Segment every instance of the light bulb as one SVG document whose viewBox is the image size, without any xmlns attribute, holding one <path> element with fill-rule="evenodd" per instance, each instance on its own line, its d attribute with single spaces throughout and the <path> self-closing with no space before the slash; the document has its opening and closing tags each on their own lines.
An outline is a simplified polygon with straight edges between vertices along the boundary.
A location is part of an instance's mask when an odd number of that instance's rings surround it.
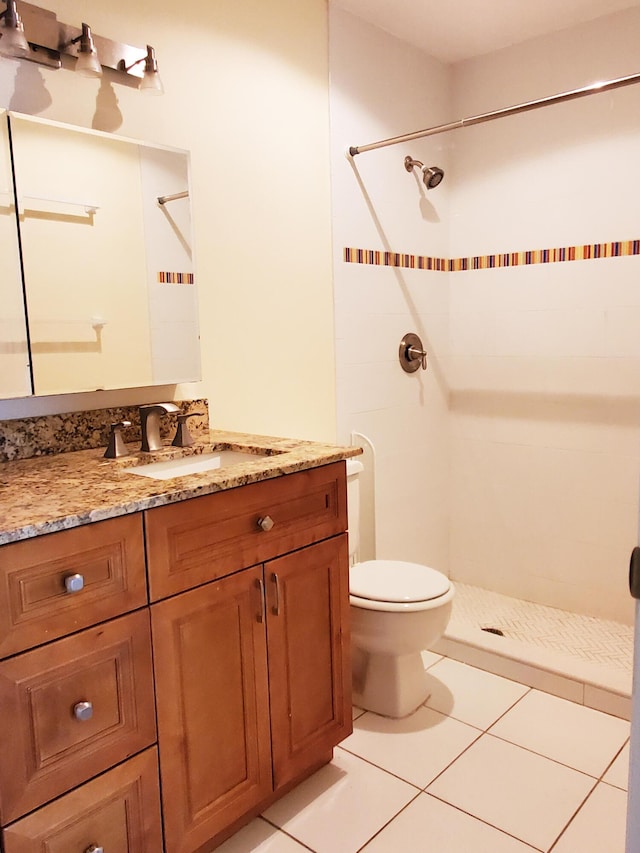
<svg viewBox="0 0 640 853">
<path fill-rule="evenodd" d="M 81 52 L 78 54 L 75 72 L 83 76 L 90 77 L 98 77 L 102 76 L 102 68 L 95 50 L 90 52 Z"/>
<path fill-rule="evenodd" d="M 164 94 L 164 88 L 158 70 L 158 64 L 155 55 L 155 49 L 151 46 L 147 44 L 147 55 L 144 61 L 144 73 L 138 88 L 147 94 L 160 95 Z"/>
<path fill-rule="evenodd" d="M 15 4 L 12 6 L 8 4 L 5 16 L 0 25 L 0 54 L 8 57 L 21 58 L 31 55 L 29 45 L 25 36 L 22 22 L 15 9 Z"/>
</svg>

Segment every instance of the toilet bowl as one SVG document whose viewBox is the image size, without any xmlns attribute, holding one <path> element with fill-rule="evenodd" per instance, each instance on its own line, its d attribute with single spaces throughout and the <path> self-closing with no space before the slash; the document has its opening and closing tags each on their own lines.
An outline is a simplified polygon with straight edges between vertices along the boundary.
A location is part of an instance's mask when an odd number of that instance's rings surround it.
<svg viewBox="0 0 640 853">
<path fill-rule="evenodd" d="M 360 707 L 388 717 L 403 717 L 415 711 L 428 697 L 429 689 L 421 654 L 443 635 L 450 617 L 455 588 L 444 574 L 421 564 L 392 560 L 375 560 L 357 562 L 359 539 L 359 500 L 358 477 L 364 466 L 356 460 L 348 460 L 347 467 L 349 530 L 351 635 L 352 642 L 353 702 Z"/>
</svg>

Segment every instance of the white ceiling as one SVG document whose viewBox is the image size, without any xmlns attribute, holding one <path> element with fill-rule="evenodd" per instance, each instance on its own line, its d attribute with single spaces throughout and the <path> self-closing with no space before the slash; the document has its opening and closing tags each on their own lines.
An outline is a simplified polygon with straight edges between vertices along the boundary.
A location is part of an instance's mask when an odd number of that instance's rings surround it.
<svg viewBox="0 0 640 853">
<path fill-rule="evenodd" d="M 624 9 L 640 5 L 640 0 L 329 0 L 334 5 L 340 7 L 406 41 L 419 47 L 438 59 L 450 63 L 486 53 L 538 36 L 560 30 Z"/>
</svg>

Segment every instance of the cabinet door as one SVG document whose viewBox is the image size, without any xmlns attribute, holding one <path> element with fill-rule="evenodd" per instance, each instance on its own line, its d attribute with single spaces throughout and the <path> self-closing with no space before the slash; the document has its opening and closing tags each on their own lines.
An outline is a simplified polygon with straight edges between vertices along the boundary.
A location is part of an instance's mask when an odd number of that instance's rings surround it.
<svg viewBox="0 0 640 853">
<path fill-rule="evenodd" d="M 274 786 L 277 789 L 316 763 L 352 731 L 351 686 L 349 639 L 348 552 L 346 535 L 343 534 L 265 564 L 268 610 L 268 641 Z"/>
<path fill-rule="evenodd" d="M 163 807 L 166 849 L 172 853 L 185 853 L 196 850 L 266 797 L 272 790 L 271 760 L 262 568 L 258 567 L 200 587 L 151 606 Z"/>
<path fill-rule="evenodd" d="M 159 853 L 162 849 L 160 806 L 156 749 L 152 748 L 132 758 L 112 770 L 20 820 L 4 830 L 3 836 L 5 853 L 85 853 L 89 850 L 97 849 L 115 853 Z"/>
</svg>

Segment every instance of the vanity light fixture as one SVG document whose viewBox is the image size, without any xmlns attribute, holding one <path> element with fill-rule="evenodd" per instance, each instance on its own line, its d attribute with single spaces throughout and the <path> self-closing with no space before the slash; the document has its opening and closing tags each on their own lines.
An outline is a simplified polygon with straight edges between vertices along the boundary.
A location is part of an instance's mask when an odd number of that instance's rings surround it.
<svg viewBox="0 0 640 853">
<path fill-rule="evenodd" d="M 94 34 L 85 22 L 81 28 L 60 22 L 54 12 L 21 0 L 0 0 L 0 9 L 4 3 L 7 8 L 0 13 L 0 55 L 23 59 L 55 69 L 62 68 L 61 54 L 76 58 L 77 73 L 85 76 L 100 77 L 105 67 L 120 73 L 132 83 L 139 78 L 139 89 L 157 94 L 163 94 L 163 86 L 158 73 L 158 65 L 153 47 L 147 45 L 146 50 Z"/>
<path fill-rule="evenodd" d="M 127 66 L 123 59 L 119 65 L 119 69 L 128 73 L 136 66 L 144 62 L 144 69 L 142 78 L 139 85 L 139 90 L 149 94 L 160 95 L 164 94 L 164 88 L 158 70 L 158 65 L 153 46 L 147 45 L 147 50 L 146 55 Z"/>
<path fill-rule="evenodd" d="M 8 57 L 19 58 L 25 58 L 30 52 L 29 45 L 24 32 L 24 27 L 16 6 L 16 0 L 5 0 L 6 4 L 6 9 L 0 15 L 1 20 L 0 27 L 0 54 Z"/>
</svg>

